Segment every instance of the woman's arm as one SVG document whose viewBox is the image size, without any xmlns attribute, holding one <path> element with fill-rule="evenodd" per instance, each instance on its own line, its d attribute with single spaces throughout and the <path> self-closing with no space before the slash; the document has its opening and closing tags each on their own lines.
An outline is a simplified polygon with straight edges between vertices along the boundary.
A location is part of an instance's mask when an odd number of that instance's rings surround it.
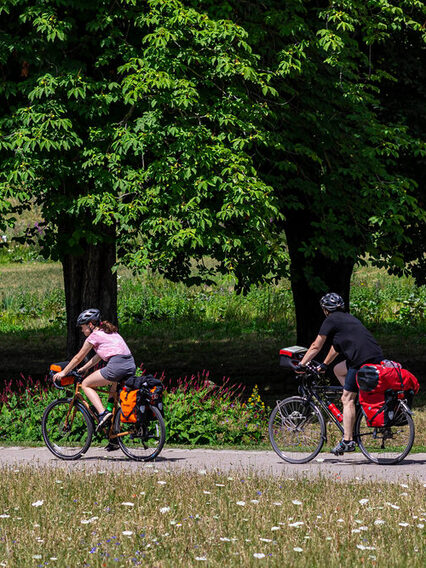
<svg viewBox="0 0 426 568">
<path fill-rule="evenodd" d="M 85 341 L 81 349 L 72 359 L 61 372 L 57 373 L 53 376 L 53 380 L 57 380 L 64 377 L 77 366 L 92 349 L 92 345 L 86 341 Z"/>
<path fill-rule="evenodd" d="M 100 361 L 103 359 L 98 355 L 96 353 L 95 356 L 85 364 L 85 365 L 78 369 L 79 374 L 80 373 L 84 373 L 84 372 L 92 367 Z"/>
</svg>

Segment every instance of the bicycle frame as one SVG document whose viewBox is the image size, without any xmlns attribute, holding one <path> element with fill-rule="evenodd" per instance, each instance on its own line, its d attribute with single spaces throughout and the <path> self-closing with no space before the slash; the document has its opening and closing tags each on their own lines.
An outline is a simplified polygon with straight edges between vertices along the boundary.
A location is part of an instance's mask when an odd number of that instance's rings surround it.
<svg viewBox="0 0 426 568">
<path fill-rule="evenodd" d="M 84 397 L 81 392 L 81 383 L 76 381 L 75 386 L 75 390 L 72 399 L 71 399 L 68 412 L 66 416 L 66 420 L 68 421 L 71 410 L 76 408 L 76 402 L 79 402 L 85 407 L 93 421 L 94 425 L 96 422 L 96 416 L 93 412 L 91 406 Z M 119 434 L 115 433 L 113 428 L 114 420 L 117 411 L 119 407 L 118 399 L 116 399 L 114 403 L 112 414 L 112 418 L 110 422 L 110 427 L 108 433 L 108 439 L 111 440 L 120 437 L 125 436 L 129 434 L 129 432 L 120 432 Z M 96 389 L 98 392 L 108 394 L 110 389 L 103 389 L 102 387 Z M 75 410 L 74 412 L 73 418 L 75 415 Z"/>
<path fill-rule="evenodd" d="M 332 401 L 326 396 L 330 392 L 342 394 L 343 387 L 337 386 L 327 386 L 311 384 L 309 386 L 303 383 L 299 388 L 299 394 L 309 401 L 314 400 L 324 413 L 328 419 L 332 421 L 336 425 L 343 435 L 344 431 L 342 424 L 330 411 L 328 407 Z"/>
<path fill-rule="evenodd" d="M 300 375 L 301 384 L 298 388 L 298 393 L 309 402 L 313 401 L 323 412 L 327 418 L 334 423 L 343 435 L 344 433 L 344 429 L 342 424 L 330 411 L 328 407 L 332 401 L 327 395 L 331 393 L 335 395 L 343 393 L 343 387 L 341 386 L 320 385 L 315 382 L 322 379 L 315 367 L 320 364 L 313 361 L 307 365 L 307 372 Z M 279 409 L 280 401 L 276 401 Z"/>
</svg>

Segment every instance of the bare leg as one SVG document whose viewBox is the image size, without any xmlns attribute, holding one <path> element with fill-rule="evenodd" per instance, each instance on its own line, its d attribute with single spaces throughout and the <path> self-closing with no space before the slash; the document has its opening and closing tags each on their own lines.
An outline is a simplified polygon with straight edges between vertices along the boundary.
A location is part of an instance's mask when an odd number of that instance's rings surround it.
<svg viewBox="0 0 426 568">
<path fill-rule="evenodd" d="M 344 440 L 349 441 L 353 439 L 353 430 L 355 421 L 356 413 L 355 405 L 356 393 L 344 390 L 343 389 L 343 394 L 341 399 L 343 404 L 343 418 L 344 436 Z"/>
<path fill-rule="evenodd" d="M 336 365 L 335 366 L 333 370 L 335 375 L 342 386 L 344 386 L 345 381 L 346 377 L 347 371 L 346 361 L 342 361 Z"/>
<path fill-rule="evenodd" d="M 101 374 L 99 370 L 93 373 L 84 379 L 82 383 L 82 387 L 85 394 L 89 400 L 95 407 L 100 415 L 105 409 L 99 396 L 94 387 L 110 385 L 111 381 L 106 380 Z"/>
<path fill-rule="evenodd" d="M 349 441 L 353 439 L 353 429 L 355 421 L 356 413 L 355 405 L 356 393 L 344 390 L 341 398 L 343 405 L 343 418 L 344 436 L 344 440 Z M 334 366 L 334 372 L 341 385 L 344 386 L 347 373 L 347 366 L 345 361 L 343 361 Z"/>
</svg>

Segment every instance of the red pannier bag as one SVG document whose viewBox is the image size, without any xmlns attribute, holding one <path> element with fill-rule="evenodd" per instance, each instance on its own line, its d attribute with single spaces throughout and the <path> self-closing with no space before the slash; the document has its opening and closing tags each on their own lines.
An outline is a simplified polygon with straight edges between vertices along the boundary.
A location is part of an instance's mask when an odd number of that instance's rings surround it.
<svg viewBox="0 0 426 568">
<path fill-rule="evenodd" d="M 410 407 L 412 403 L 413 397 L 419 390 L 419 384 L 417 378 L 407 370 L 402 368 L 401 364 L 393 361 L 385 360 L 378 364 L 366 364 L 361 367 L 357 374 L 357 382 L 359 389 L 359 400 L 363 411 L 366 417 L 368 426 L 375 427 L 384 427 L 389 425 L 393 422 L 395 409 L 398 398 L 406 398 Z"/>
</svg>

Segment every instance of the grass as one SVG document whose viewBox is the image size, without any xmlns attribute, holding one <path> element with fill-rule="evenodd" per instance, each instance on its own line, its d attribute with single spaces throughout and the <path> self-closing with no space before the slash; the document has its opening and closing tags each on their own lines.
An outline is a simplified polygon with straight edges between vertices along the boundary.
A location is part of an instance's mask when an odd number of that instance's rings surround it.
<svg viewBox="0 0 426 568">
<path fill-rule="evenodd" d="M 214 286 L 200 286 L 188 288 L 181 284 L 172 283 L 148 272 L 136 278 L 124 269 L 119 272 L 119 314 L 120 328 L 136 359 L 150 373 L 164 373 L 171 380 L 209 370 L 212 381 L 220 384 L 224 377 L 230 377 L 232 383 L 244 382 L 248 392 L 258 383 L 264 401 L 272 405 L 275 400 L 296 392 L 298 385 L 292 374 L 285 374 L 278 364 L 278 349 L 296 342 L 293 304 L 288 280 L 277 285 L 253 288 L 246 297 L 234 294 L 230 279 L 223 278 Z M 43 378 L 51 361 L 64 360 L 66 349 L 65 324 L 65 307 L 61 267 L 59 263 L 28 262 L 22 263 L 0 263 L 0 358 L 2 362 L 0 380 L 18 379 L 21 373 L 26 377 Z M 424 311 L 426 303 L 426 287 L 417 288 L 410 279 L 392 277 L 382 270 L 367 265 L 356 270 L 352 280 L 352 310 L 374 333 L 388 358 L 400 361 L 422 381 L 426 364 Z"/>
<path fill-rule="evenodd" d="M 423 566 L 425 547 L 424 530 L 426 514 L 421 483 L 401 479 L 399 484 L 378 483 L 338 482 L 325 479 L 297 479 L 258 477 L 242 472 L 227 476 L 202 471 L 180 474 L 157 471 L 154 466 L 139 472 L 113 473 L 100 470 L 70 472 L 28 468 L 0 469 L 0 558 L 5 566 L 110 567 L 143 566 L 170 568 L 180 565 L 222 567 L 246 566 L 339 567 L 345 565 L 361 565 L 378 567 Z"/>
<path fill-rule="evenodd" d="M 172 329 L 177 339 L 201 337 L 231 336 L 235 337 L 249 335 L 254 332 L 274 336 L 294 332 L 294 309 L 289 282 L 284 280 L 279 284 L 252 288 L 246 296 L 234 294 L 231 278 L 224 277 L 218 281 L 216 286 L 194 286 L 189 288 L 182 284 L 172 283 L 157 275 L 147 272 L 137 278 L 124 268 L 119 275 L 118 315 L 121 327 L 130 335 L 141 332 L 148 336 L 169 334 Z M 0 330 L 4 333 L 20 333 L 30 330 L 58 333 L 57 323 L 61 325 L 61 332 L 65 331 L 65 305 L 61 265 L 57 263 L 27 262 L 23 264 L 11 263 L 1 265 L 0 278 Z M 351 303 L 352 312 L 359 317 L 368 325 L 388 333 L 395 329 L 400 332 L 403 327 L 411 337 L 425 330 L 426 287 L 417 288 L 410 279 L 392 277 L 383 271 L 370 267 L 363 267 L 355 271 L 352 282 Z"/>
</svg>

